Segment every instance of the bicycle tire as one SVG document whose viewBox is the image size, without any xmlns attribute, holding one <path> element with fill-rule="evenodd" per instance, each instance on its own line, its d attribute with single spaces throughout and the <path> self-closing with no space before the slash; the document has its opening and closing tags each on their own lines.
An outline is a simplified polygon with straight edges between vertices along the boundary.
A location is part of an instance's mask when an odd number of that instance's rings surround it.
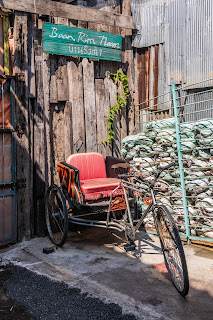
<svg viewBox="0 0 213 320">
<path fill-rule="evenodd" d="M 184 252 L 178 230 L 172 217 L 168 209 L 163 205 L 158 205 L 155 211 L 154 217 L 155 219 L 157 232 L 159 237 L 163 253 L 166 266 L 175 287 L 178 291 L 183 297 L 187 295 L 189 290 L 189 282 L 187 266 Z"/>
<path fill-rule="evenodd" d="M 45 197 L 45 217 L 47 228 L 51 241 L 56 245 L 60 247 L 65 243 L 67 237 L 68 229 L 68 215 L 65 198 L 61 190 L 57 185 L 53 184 L 53 185 L 49 186 Z"/>
</svg>

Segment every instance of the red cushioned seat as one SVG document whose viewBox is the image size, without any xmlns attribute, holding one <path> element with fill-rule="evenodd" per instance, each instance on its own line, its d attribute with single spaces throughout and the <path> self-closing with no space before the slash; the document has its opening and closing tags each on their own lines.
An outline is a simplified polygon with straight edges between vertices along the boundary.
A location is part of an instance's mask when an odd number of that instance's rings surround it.
<svg viewBox="0 0 213 320">
<path fill-rule="evenodd" d="M 120 180 L 115 178 L 98 178 L 94 179 L 80 180 L 80 184 L 82 192 L 85 196 L 85 200 L 96 200 L 103 197 L 110 197 L 111 194 L 113 190 L 117 187 L 118 187 Z M 114 195 L 123 194 L 123 192 L 121 188 L 119 188 L 115 193 Z"/>
<path fill-rule="evenodd" d="M 107 178 L 105 163 L 104 157 L 100 154 L 96 153 L 81 153 L 75 154 L 70 156 L 66 161 L 69 164 L 79 169 L 80 184 L 81 190 L 85 197 L 85 200 L 96 200 L 103 197 L 110 197 L 111 193 L 119 184 L 120 179 L 112 178 Z M 118 189 L 114 195 L 123 194 L 122 189 Z"/>
<path fill-rule="evenodd" d="M 79 169 L 80 179 L 81 180 L 91 179 L 100 178 L 105 178 L 107 177 L 106 172 L 105 162 L 104 158 L 101 154 L 97 153 L 80 153 L 78 154 L 74 154 L 68 157 L 69 158 L 65 161 L 69 164 Z"/>
</svg>

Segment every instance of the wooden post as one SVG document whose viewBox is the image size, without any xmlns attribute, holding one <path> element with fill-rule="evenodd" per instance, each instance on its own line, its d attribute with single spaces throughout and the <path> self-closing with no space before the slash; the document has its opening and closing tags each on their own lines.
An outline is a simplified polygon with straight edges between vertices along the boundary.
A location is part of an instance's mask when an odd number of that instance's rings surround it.
<svg viewBox="0 0 213 320">
<path fill-rule="evenodd" d="M 28 84 L 29 98 L 36 98 L 36 93 L 35 74 L 35 65 L 34 56 L 35 58 L 34 45 L 35 34 L 34 29 L 34 18 L 32 14 L 30 15 L 28 15 Z"/>
<path fill-rule="evenodd" d="M 50 110 L 49 108 L 50 104 L 49 100 L 50 94 L 50 65 L 49 54 L 44 53 L 42 54 L 43 74 L 43 92 L 44 96 L 43 100 L 44 126 L 44 145 L 45 167 L 45 192 L 47 189 L 48 185 L 52 184 L 51 183 L 51 158 L 50 137 Z"/>
<path fill-rule="evenodd" d="M 83 76 L 84 98 L 85 116 L 86 138 L 86 151 L 89 152 L 97 152 L 97 130 L 96 109 L 95 98 L 94 77 L 94 65 L 93 60 L 90 64 L 88 60 L 84 58 L 82 63 L 83 67 Z"/>
<path fill-rule="evenodd" d="M 15 17 L 14 29 L 15 47 L 15 73 L 24 73 L 25 81 L 16 83 L 15 107 L 16 111 L 16 121 L 17 125 L 26 126 L 25 133 L 21 137 L 16 136 L 16 147 L 17 161 L 16 165 L 17 171 L 17 179 L 26 179 L 26 187 L 18 189 L 17 194 L 18 227 L 18 240 L 22 240 L 25 237 L 30 238 L 31 234 L 30 225 L 32 193 L 32 180 L 31 165 L 32 157 L 30 145 L 30 139 L 31 135 L 29 123 L 28 88 L 28 56 L 27 43 L 28 37 L 27 30 L 27 14 L 16 12 Z"/>
<path fill-rule="evenodd" d="M 50 67 L 49 54 L 43 53 L 42 46 L 42 32 L 39 30 L 37 33 L 37 39 L 35 39 L 35 69 L 36 77 L 37 97 L 34 110 L 34 197 L 35 211 L 37 230 L 37 235 L 44 235 L 45 233 L 44 197 L 48 184 L 50 184 L 51 177 L 50 176 L 51 172 L 50 168 L 51 164 L 50 160 L 51 156 L 50 145 L 50 130 L 49 123 L 50 125 L 49 106 L 49 99 Z"/>
<path fill-rule="evenodd" d="M 43 73 L 43 64 L 42 53 L 41 38 L 41 34 L 35 41 L 35 65 L 36 77 L 37 97 L 34 110 L 34 201 L 37 232 L 38 235 L 42 235 L 44 226 L 41 225 L 44 223 L 44 204 L 45 182 L 45 144 L 44 121 L 44 108 Z"/>
</svg>

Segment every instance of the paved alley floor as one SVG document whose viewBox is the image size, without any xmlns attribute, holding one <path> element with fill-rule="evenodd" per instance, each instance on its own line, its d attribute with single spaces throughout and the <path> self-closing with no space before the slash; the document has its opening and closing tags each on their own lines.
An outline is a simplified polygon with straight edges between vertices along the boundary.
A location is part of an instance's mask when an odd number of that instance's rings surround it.
<svg viewBox="0 0 213 320">
<path fill-rule="evenodd" d="M 211 320 L 213 312 L 213 252 L 192 246 L 184 246 L 188 266 L 190 282 L 190 290 L 188 295 L 184 300 L 173 286 L 165 267 L 158 238 L 141 231 L 138 235 L 137 248 L 134 252 L 127 253 L 124 249 L 124 242 L 102 229 L 92 228 L 69 234 L 68 240 L 62 248 L 55 248 L 55 252 L 48 254 L 43 254 L 43 247 L 53 246 L 48 237 L 44 238 L 37 238 L 17 244 L 5 252 L 0 252 L 0 265 L 12 264 L 16 266 L 14 276 L 9 279 L 7 285 L 8 293 L 12 299 L 22 304 L 34 316 L 38 319 L 66 319 L 86 320 L 95 319 L 109 319 L 113 320 L 124 319 L 163 319 L 180 320 L 189 318 L 191 320 Z M 44 300 L 48 304 L 46 297 L 50 302 L 49 311 L 53 310 L 54 317 L 45 317 L 47 311 L 38 313 L 33 310 L 40 310 L 39 306 Z M 82 301 L 74 312 L 72 302 L 69 309 L 62 307 L 69 305 L 69 301 Z M 59 310 L 61 300 L 62 311 L 58 314 L 54 308 L 57 299 Z M 88 308 L 91 312 L 85 310 L 89 300 L 92 304 Z M 111 308 L 111 313 L 107 314 L 106 307 Z M 101 304 L 97 310 L 91 306 Z M 69 300 L 63 295 L 68 292 Z M 78 297 L 74 300 L 73 291 Z M 34 289 L 27 291 L 27 286 Z M 34 305 L 32 310 L 32 301 Z M 79 310 L 79 319 L 77 315 Z"/>
</svg>

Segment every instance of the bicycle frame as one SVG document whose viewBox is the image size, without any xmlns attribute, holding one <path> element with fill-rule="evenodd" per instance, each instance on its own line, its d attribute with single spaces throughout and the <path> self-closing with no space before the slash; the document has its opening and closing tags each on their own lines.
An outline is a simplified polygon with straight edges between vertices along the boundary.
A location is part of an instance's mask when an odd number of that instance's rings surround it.
<svg viewBox="0 0 213 320">
<path fill-rule="evenodd" d="M 113 190 L 111 195 L 110 197 L 110 201 L 107 216 L 107 222 L 106 227 L 108 227 L 110 223 L 110 217 L 112 201 L 114 192 L 119 188 L 122 187 L 124 195 L 126 206 L 126 211 L 125 215 L 129 218 L 129 223 L 123 221 L 119 222 L 125 225 L 126 225 L 130 224 L 134 229 L 135 232 L 137 232 L 142 224 L 144 220 L 150 211 L 153 211 L 155 206 L 156 206 L 156 200 L 153 188 L 154 187 L 149 184 L 147 184 L 149 188 L 149 192 L 151 195 L 151 202 L 148 206 L 144 213 L 138 221 L 135 227 L 134 226 L 133 222 L 137 222 L 132 220 L 132 218 L 128 199 L 127 190 L 125 189 L 130 189 L 134 191 L 135 193 L 140 194 L 142 193 L 140 189 L 140 186 L 138 186 L 131 182 L 129 182 L 125 180 L 121 180 L 119 186 L 115 189 Z M 146 181 L 142 181 L 140 182 L 145 182 L 146 184 Z"/>
</svg>

